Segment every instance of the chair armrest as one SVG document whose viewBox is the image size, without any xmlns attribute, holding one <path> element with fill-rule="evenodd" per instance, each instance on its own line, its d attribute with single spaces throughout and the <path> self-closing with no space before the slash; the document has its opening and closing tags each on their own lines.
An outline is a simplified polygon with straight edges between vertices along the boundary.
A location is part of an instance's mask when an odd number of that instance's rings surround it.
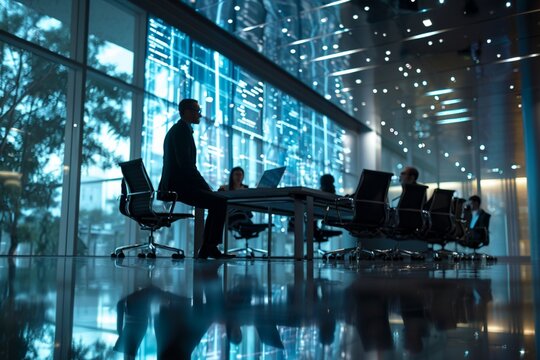
<svg viewBox="0 0 540 360">
<path fill-rule="evenodd" d="M 162 192 L 164 191 L 154 191 L 157 195 L 157 197 L 163 199 L 162 201 L 168 202 L 172 202 L 172 204 L 168 212 L 170 217 L 171 215 L 172 217 L 177 200 L 178 196 L 176 192 L 172 191 Z"/>
</svg>

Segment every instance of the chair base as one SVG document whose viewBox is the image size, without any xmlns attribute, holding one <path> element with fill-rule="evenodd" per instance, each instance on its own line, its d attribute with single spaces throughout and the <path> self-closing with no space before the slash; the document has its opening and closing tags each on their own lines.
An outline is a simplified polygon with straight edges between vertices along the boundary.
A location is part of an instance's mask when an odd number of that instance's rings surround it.
<svg viewBox="0 0 540 360">
<path fill-rule="evenodd" d="M 137 256 L 141 258 L 156 258 L 157 249 L 161 249 L 167 251 L 172 252 L 171 257 L 176 260 L 185 258 L 184 250 L 157 243 L 154 240 L 153 231 L 151 231 L 147 243 L 142 243 L 138 244 L 128 245 L 117 247 L 111 255 L 112 258 L 122 258 L 126 256 L 123 252 L 137 249 L 141 250 Z"/>
<path fill-rule="evenodd" d="M 497 258 L 494 256 L 483 253 L 479 253 L 475 252 L 471 254 L 463 254 L 462 259 L 464 260 L 475 261 L 479 261 L 486 260 L 486 262 L 496 262 Z"/>
<path fill-rule="evenodd" d="M 327 251 L 322 255 L 324 260 L 343 260 L 347 255 L 352 260 L 359 260 L 364 259 L 373 260 L 376 256 L 374 252 L 370 250 L 364 249 L 358 246 L 354 248 L 348 248 L 340 249 L 329 251 Z"/>
<path fill-rule="evenodd" d="M 232 253 L 245 252 L 245 257 L 248 258 L 255 258 L 255 253 L 261 253 L 263 257 L 267 257 L 268 253 L 267 251 L 262 249 L 254 248 L 248 246 L 246 247 L 236 248 L 230 249 L 226 252 L 229 254 Z"/>
</svg>

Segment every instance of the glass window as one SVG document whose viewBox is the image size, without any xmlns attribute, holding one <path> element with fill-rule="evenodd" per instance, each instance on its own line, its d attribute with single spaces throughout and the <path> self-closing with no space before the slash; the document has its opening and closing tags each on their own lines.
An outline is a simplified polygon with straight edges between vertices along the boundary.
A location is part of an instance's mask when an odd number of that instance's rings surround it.
<svg viewBox="0 0 540 360">
<path fill-rule="evenodd" d="M 80 206 L 77 251 L 78 255 L 108 255 L 112 249 L 125 243 L 126 218 L 118 212 L 118 196 L 120 192 L 122 175 L 117 163 L 129 159 L 130 143 L 129 139 L 131 114 L 132 94 L 113 84 L 89 78 L 86 90 L 85 117 L 83 131 L 83 141 L 81 177 Z"/>
<path fill-rule="evenodd" d="M 43 0 L 39 0 L 19 2 L 10 0 L 0 0 L 0 29 L 26 40 L 44 47 L 52 51 L 69 57 L 71 36 L 70 29 L 71 24 L 72 0 L 59 0 L 53 1 Z"/>
<path fill-rule="evenodd" d="M 0 160 L 0 253 L 24 255 L 37 254 L 56 254 L 58 246 L 64 153 L 64 137 L 66 118 L 66 88 L 68 73 L 64 67 L 19 49 L 0 43 L 0 100 Z"/>
<path fill-rule="evenodd" d="M 101 0 L 91 0 L 90 5 L 88 51 L 88 64 L 91 66 L 112 76 L 120 78 L 130 83 L 133 79 L 134 53 L 135 23 L 135 16 L 126 9 L 115 6 L 112 2 Z"/>
</svg>

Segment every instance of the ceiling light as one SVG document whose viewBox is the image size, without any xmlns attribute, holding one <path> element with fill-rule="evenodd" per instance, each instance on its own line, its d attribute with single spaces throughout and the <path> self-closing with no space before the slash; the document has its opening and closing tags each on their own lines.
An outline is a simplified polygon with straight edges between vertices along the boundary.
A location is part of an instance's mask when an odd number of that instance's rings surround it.
<svg viewBox="0 0 540 360">
<path fill-rule="evenodd" d="M 470 136 L 467 136 L 467 140 L 470 141 L 472 140 L 472 136 L 468 135 Z"/>
<path fill-rule="evenodd" d="M 481 151 L 485 150 L 485 145 L 481 145 L 479 146 L 480 150 L 483 150 Z"/>
<path fill-rule="evenodd" d="M 487 39 L 486 41 L 489 45 L 492 41 L 491 39 Z"/>
<path fill-rule="evenodd" d="M 362 82 L 362 80 L 360 79 L 356 79 L 355 82 L 357 84 L 361 84 Z"/>
<path fill-rule="evenodd" d="M 449 157 L 449 153 L 447 152 L 445 152 L 444 155 L 444 157 L 448 158 Z"/>
<path fill-rule="evenodd" d="M 458 123 L 463 122 L 470 121 L 474 118 L 470 117 L 461 117 L 457 118 L 453 118 L 441 120 L 436 121 L 436 124 L 440 125 L 444 125 Z"/>
<path fill-rule="evenodd" d="M 428 45 L 431 46 L 433 45 L 433 43 L 430 39 L 430 41 L 428 41 Z"/>
<path fill-rule="evenodd" d="M 386 124 L 386 122 L 385 121 L 381 121 L 381 126 L 385 126 Z"/>
<path fill-rule="evenodd" d="M 521 168 L 521 166 L 517 164 L 513 164 L 512 166 L 511 164 L 511 168 L 514 170 Z"/>
<path fill-rule="evenodd" d="M 488 156 L 484 156 L 483 159 L 485 161 L 489 160 L 488 159 Z"/>
<path fill-rule="evenodd" d="M 371 65 L 369 66 L 360 67 L 349 69 L 343 70 L 335 72 L 329 74 L 329 76 L 340 76 L 349 74 L 363 71 L 372 69 L 376 67 L 375 65 Z"/>
<path fill-rule="evenodd" d="M 452 89 L 440 89 L 442 90 L 438 90 L 427 92 L 426 95 L 429 96 L 433 96 L 446 94 L 451 93 L 455 90 Z"/>
<path fill-rule="evenodd" d="M 356 20 L 360 17 L 356 14 L 354 14 L 353 17 L 354 20 Z"/>
<path fill-rule="evenodd" d="M 240 5 L 239 7 L 238 5 L 234 7 L 235 12 L 236 11 L 239 11 L 240 9 Z"/>
<path fill-rule="evenodd" d="M 434 115 L 439 116 L 445 116 L 458 114 L 465 113 L 469 111 L 467 108 L 460 108 L 462 109 L 447 110 L 438 112 Z"/>
<path fill-rule="evenodd" d="M 408 152 L 408 148 L 404 147 L 406 148 L 403 148 L 403 152 L 407 153 Z"/>
<path fill-rule="evenodd" d="M 429 19 L 425 19 L 424 18 L 423 23 L 425 27 L 429 27 L 432 26 L 432 21 Z"/>
<path fill-rule="evenodd" d="M 511 2 L 509 1 L 508 2 L 507 1 L 505 5 L 507 8 L 511 7 Z"/>
<path fill-rule="evenodd" d="M 445 100 L 440 103 L 443 105 L 450 105 L 462 102 L 464 100 L 460 99 L 448 99 L 450 100 Z"/>
<path fill-rule="evenodd" d="M 388 49 L 386 52 L 386 55 L 390 55 L 391 53 L 390 49 L 389 51 Z"/>
<path fill-rule="evenodd" d="M 457 160 L 455 163 L 456 168 L 457 166 L 458 168 L 460 164 Z"/>
<path fill-rule="evenodd" d="M 364 9 L 366 12 L 370 10 L 369 6 L 365 6 Z"/>
</svg>

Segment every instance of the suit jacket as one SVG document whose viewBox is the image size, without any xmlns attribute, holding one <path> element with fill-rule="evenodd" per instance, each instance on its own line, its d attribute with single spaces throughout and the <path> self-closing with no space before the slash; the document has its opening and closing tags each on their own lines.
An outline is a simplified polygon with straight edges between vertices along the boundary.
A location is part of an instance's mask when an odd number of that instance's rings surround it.
<svg viewBox="0 0 540 360">
<path fill-rule="evenodd" d="M 473 228 L 484 228 L 488 229 L 491 215 L 483 210 L 484 209 L 479 209 L 478 212 L 478 218 Z"/>
<path fill-rule="evenodd" d="M 196 165 L 196 148 L 193 136 L 193 131 L 190 125 L 181 120 L 174 124 L 166 135 L 164 143 L 164 151 L 162 177 L 159 186 L 159 190 L 163 192 L 170 191 L 175 191 L 181 199 L 183 194 L 189 193 L 194 189 L 212 191 L 210 187 L 199 172 Z"/>
</svg>

